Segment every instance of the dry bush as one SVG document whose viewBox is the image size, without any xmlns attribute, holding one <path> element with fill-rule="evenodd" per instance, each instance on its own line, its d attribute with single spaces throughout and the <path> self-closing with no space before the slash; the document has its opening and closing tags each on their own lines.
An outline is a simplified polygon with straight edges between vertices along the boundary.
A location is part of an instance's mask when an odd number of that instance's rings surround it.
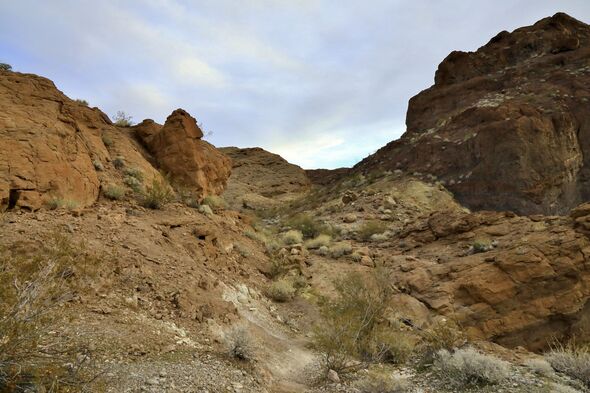
<svg viewBox="0 0 590 393">
<path fill-rule="evenodd" d="M 331 248 L 330 246 L 329 252 L 333 259 L 334 258 L 339 258 L 342 256 L 347 255 L 352 253 L 352 245 L 349 243 L 343 242 L 342 242 L 334 244 Z"/>
<path fill-rule="evenodd" d="M 358 381 L 354 386 L 361 393 L 403 393 L 411 391 L 410 386 L 407 380 L 396 377 L 390 374 L 374 372 L 370 372 L 369 374 Z"/>
<path fill-rule="evenodd" d="M 88 101 L 83 99 L 75 99 L 75 102 L 82 105 L 87 106 L 89 105 Z"/>
<path fill-rule="evenodd" d="M 544 356 L 555 370 L 578 380 L 585 384 L 588 387 L 590 387 L 590 346 L 579 344 L 576 340 L 572 340 L 567 344 L 563 344 L 556 342 L 553 344 L 551 350 Z"/>
<path fill-rule="evenodd" d="M 79 203 L 76 201 L 68 199 L 62 198 L 57 198 L 57 197 L 49 200 L 46 204 L 47 207 L 51 210 L 62 209 L 73 210 L 79 207 Z"/>
<path fill-rule="evenodd" d="M 286 245 L 300 244 L 303 240 L 303 236 L 301 232 L 297 230 L 290 230 L 281 235 L 281 239 L 283 244 Z"/>
<path fill-rule="evenodd" d="M 124 157 L 120 156 L 117 156 L 112 162 L 113 166 L 117 169 L 121 169 L 125 167 L 125 161 Z M 112 144 L 112 141 L 111 142 Z"/>
<path fill-rule="evenodd" d="M 56 234 L 38 249 L 32 250 L 29 243 L 23 247 L 13 243 L 9 249 L 0 250 L 1 261 L 0 268 L 0 392 L 71 392 L 86 391 L 90 384 L 96 381 L 98 374 L 93 367 L 89 351 L 81 345 L 71 340 L 64 334 L 55 333 L 63 330 L 63 322 L 62 305 L 71 299 L 78 285 L 83 285 L 84 278 L 92 277 L 95 267 L 100 265 L 97 258 L 85 250 L 83 245 L 74 245 L 64 235 Z"/>
<path fill-rule="evenodd" d="M 270 284 L 266 290 L 266 293 L 268 297 L 278 302 L 286 302 L 292 299 L 295 294 L 295 289 L 289 281 L 283 279 L 274 282 Z"/>
<path fill-rule="evenodd" d="M 106 187 L 103 192 L 104 196 L 109 199 L 114 200 L 122 200 L 125 196 L 125 189 L 122 187 L 115 185 L 111 184 Z"/>
<path fill-rule="evenodd" d="M 238 326 L 226 333 L 225 337 L 228 353 L 232 358 L 244 361 L 251 361 L 255 359 L 255 350 L 256 346 L 254 341 L 245 327 L 240 327 Z"/>
<path fill-rule="evenodd" d="M 304 238 L 309 239 L 314 238 L 318 236 L 322 233 L 328 233 L 329 229 L 326 225 L 320 222 L 310 215 L 306 213 L 301 213 L 294 216 L 287 221 L 286 225 L 293 229 L 300 231 L 304 237 Z"/>
<path fill-rule="evenodd" d="M 132 118 L 132 116 L 128 116 L 125 112 L 121 111 L 118 111 L 113 118 L 114 122 L 115 125 L 121 127 L 129 127 L 133 125 Z"/>
<path fill-rule="evenodd" d="M 159 209 L 163 207 L 166 203 L 170 202 L 173 198 L 173 193 L 169 185 L 165 182 L 154 178 L 151 187 L 146 187 L 146 190 L 140 194 L 140 201 L 141 205 L 147 208 L 154 209 Z"/>
<path fill-rule="evenodd" d="M 203 205 L 207 205 L 213 209 L 214 210 L 225 209 L 227 206 L 226 201 L 222 198 L 218 196 L 214 195 L 209 195 L 204 198 L 202 202 Z"/>
<path fill-rule="evenodd" d="M 530 358 L 525 361 L 524 365 L 534 373 L 541 376 L 549 376 L 555 373 L 551 365 L 546 360 L 537 358 Z"/>
<path fill-rule="evenodd" d="M 123 183 L 133 190 L 134 192 L 139 193 L 142 191 L 142 182 L 136 178 L 131 176 L 125 176 L 123 180 Z"/>
<path fill-rule="evenodd" d="M 322 322 L 315 327 L 314 344 L 321 356 L 323 367 L 326 371 L 332 369 L 339 373 L 351 371 L 363 366 L 362 362 L 381 361 L 386 345 L 380 339 L 385 336 L 382 329 L 388 329 L 378 323 L 384 316 L 388 300 L 393 292 L 389 275 L 379 269 L 367 281 L 357 273 L 353 273 L 334 283 L 338 297 L 331 301 L 325 299 L 320 303 L 322 318 Z"/>
<path fill-rule="evenodd" d="M 387 230 L 387 224 L 379 220 L 371 220 L 367 221 L 358 229 L 357 234 L 360 240 L 365 241 L 369 241 L 373 235 L 380 234 Z"/>
<path fill-rule="evenodd" d="M 434 357 L 440 350 L 445 349 L 449 351 L 465 344 L 467 340 L 463 331 L 458 322 L 451 318 L 441 318 L 436 321 L 426 329 L 421 332 L 422 340 L 422 361 L 423 365 L 431 363 L 434 359 Z"/>
<path fill-rule="evenodd" d="M 102 141 L 106 148 L 113 146 L 114 143 L 111 137 L 105 134 L 103 134 L 102 137 Z"/>
<path fill-rule="evenodd" d="M 4 63 L 0 63 L 0 70 L 6 71 L 10 71 L 12 70 L 12 66 L 10 64 Z"/>
<path fill-rule="evenodd" d="M 370 339 L 367 346 L 367 352 L 370 358 L 380 362 L 384 362 L 394 364 L 405 364 L 414 352 L 417 344 L 418 339 L 414 334 L 394 328 L 382 328 L 376 330 Z"/>
<path fill-rule="evenodd" d="M 144 178 L 144 175 L 142 171 L 138 168 L 132 167 L 134 168 L 127 168 L 124 170 L 124 174 L 127 176 L 129 176 L 135 178 L 141 182 L 143 182 Z"/>
<path fill-rule="evenodd" d="M 481 353 L 474 349 L 469 348 L 459 349 L 452 353 L 444 349 L 441 350 L 437 353 L 434 366 L 437 374 L 447 383 L 458 387 L 479 386 L 497 384 L 509 379 L 510 375 L 510 364 L 493 356 Z"/>
<path fill-rule="evenodd" d="M 305 246 L 309 249 L 318 249 L 323 246 L 329 246 L 331 242 L 332 239 L 330 235 L 325 234 L 321 234 L 316 237 L 305 242 Z"/>
</svg>

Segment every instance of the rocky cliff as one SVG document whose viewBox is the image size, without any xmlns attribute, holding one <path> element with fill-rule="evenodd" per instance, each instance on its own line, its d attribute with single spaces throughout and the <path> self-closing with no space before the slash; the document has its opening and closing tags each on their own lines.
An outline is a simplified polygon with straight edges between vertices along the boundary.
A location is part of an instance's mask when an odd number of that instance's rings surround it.
<svg viewBox="0 0 590 393">
<path fill-rule="evenodd" d="M 155 178 L 161 179 L 160 170 L 170 174 L 184 183 L 200 196 L 222 193 L 231 169 L 230 160 L 202 139 L 194 118 L 184 111 L 175 111 L 163 127 L 153 122 L 144 122 L 138 131 L 139 139 L 131 128 L 115 126 L 99 108 L 90 108 L 84 102 L 68 98 L 48 79 L 34 75 L 0 70 L 0 210 L 16 207 L 31 210 L 36 210 L 52 201 L 65 201 L 69 204 L 82 207 L 93 204 L 98 198 L 102 187 L 115 184 L 123 186 L 126 169 L 140 171 L 147 185 Z M 147 137 L 152 134 L 149 152 L 137 141 Z"/>
<path fill-rule="evenodd" d="M 435 76 L 435 84 L 410 100 L 406 119 L 407 131 L 399 140 L 393 141 L 357 165 L 354 170 L 368 172 L 389 169 L 429 175 L 438 178 L 464 204 L 473 209 L 511 210 L 520 213 L 562 214 L 590 197 L 590 114 L 588 110 L 590 98 L 590 26 L 559 12 L 530 26 L 518 29 L 510 33 L 504 30 L 475 52 L 452 52 L 439 66 Z"/>
</svg>

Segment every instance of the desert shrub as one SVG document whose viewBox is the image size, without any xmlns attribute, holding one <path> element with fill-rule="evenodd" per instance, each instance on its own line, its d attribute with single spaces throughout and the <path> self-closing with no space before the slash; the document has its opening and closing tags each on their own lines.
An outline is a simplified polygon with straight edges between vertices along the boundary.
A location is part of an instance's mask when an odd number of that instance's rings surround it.
<svg viewBox="0 0 590 393">
<path fill-rule="evenodd" d="M 93 368 L 89 352 L 79 340 L 75 342 L 62 335 L 54 334 L 60 330 L 65 318 L 62 312 L 62 305 L 71 299 L 73 293 L 78 287 L 74 281 L 88 277 L 92 279 L 91 268 L 99 265 L 97 258 L 86 251 L 83 245 L 75 245 L 64 235 L 56 234 L 37 247 L 31 247 L 31 243 L 21 244 L 11 244 L 9 248 L 0 249 L 0 340 L 0 392 L 70 392 L 87 391 L 89 384 L 95 380 L 98 374 Z"/>
<path fill-rule="evenodd" d="M 550 383 L 545 391 L 548 393 L 581 393 L 581 391 L 572 387 L 556 383 Z"/>
<path fill-rule="evenodd" d="M 121 127 L 129 127 L 133 125 L 132 118 L 132 117 L 127 115 L 126 113 L 122 111 L 118 111 L 113 118 L 114 122 L 115 125 Z"/>
<path fill-rule="evenodd" d="M 114 143 L 111 137 L 105 134 L 103 134 L 101 139 L 103 143 L 107 148 L 113 146 Z"/>
<path fill-rule="evenodd" d="M 121 156 L 117 156 L 112 162 L 114 167 L 117 169 L 121 169 L 125 167 L 125 162 L 124 157 Z"/>
<path fill-rule="evenodd" d="M 166 182 L 154 178 L 150 187 L 146 187 L 144 191 L 140 193 L 139 200 L 142 206 L 152 209 L 160 209 L 164 205 L 172 200 L 173 195 L 171 190 L 169 186 Z"/>
<path fill-rule="evenodd" d="M 87 106 L 89 105 L 88 101 L 83 99 L 76 99 L 75 102 L 82 105 Z"/>
<path fill-rule="evenodd" d="M 377 220 L 366 221 L 358 230 L 357 233 L 360 240 L 365 241 L 369 241 L 373 235 L 380 234 L 387 230 L 387 226 L 384 222 Z"/>
<path fill-rule="evenodd" d="M 288 266 L 285 260 L 277 256 L 271 256 L 270 261 L 270 266 L 268 272 L 268 274 L 269 278 L 273 279 L 278 277 L 282 275 L 288 271 Z"/>
<path fill-rule="evenodd" d="M 417 341 L 417 337 L 410 333 L 393 328 L 389 329 L 376 329 L 368 341 L 366 350 L 371 359 L 382 362 L 394 364 L 402 364 L 406 363 L 414 352 Z"/>
<path fill-rule="evenodd" d="M 63 209 L 72 210 L 78 208 L 79 204 L 78 202 L 73 200 L 62 198 L 54 197 L 47 202 L 47 206 L 50 210 Z"/>
<path fill-rule="evenodd" d="M 472 245 L 473 253 L 481 253 L 486 252 L 492 249 L 492 246 L 490 242 L 485 240 L 476 240 Z"/>
<path fill-rule="evenodd" d="M 255 344 L 253 340 L 245 327 L 236 327 L 225 334 L 225 339 L 229 355 L 233 358 L 245 361 L 251 361 L 255 359 Z"/>
<path fill-rule="evenodd" d="M 525 361 L 524 365 L 534 373 L 541 376 L 548 376 L 554 373 L 552 366 L 545 359 L 532 358 Z"/>
<path fill-rule="evenodd" d="M 590 346 L 577 343 L 575 340 L 573 340 L 567 344 L 562 344 L 557 342 L 552 345 L 551 350 L 544 356 L 555 370 L 578 380 L 585 384 L 588 387 L 590 387 Z"/>
<path fill-rule="evenodd" d="M 295 293 L 295 289 L 291 283 L 285 279 L 281 279 L 270 284 L 266 290 L 267 296 L 273 300 L 279 302 L 286 302 L 292 299 Z"/>
<path fill-rule="evenodd" d="M 102 163 L 98 160 L 93 160 L 93 165 L 95 169 L 95 170 L 99 171 L 103 171 L 104 169 L 104 167 Z"/>
<path fill-rule="evenodd" d="M 437 374 L 446 382 L 452 385 L 460 387 L 478 386 L 502 383 L 510 377 L 510 364 L 493 356 L 481 353 L 471 347 L 467 348 L 459 349 L 452 353 L 444 349 L 441 350 L 437 353 L 434 366 Z"/>
<path fill-rule="evenodd" d="M 203 205 L 207 205 L 213 209 L 216 210 L 222 209 L 226 208 L 226 203 L 224 199 L 218 196 L 214 195 L 208 195 L 203 199 L 202 203 Z"/>
<path fill-rule="evenodd" d="M 304 238 L 310 239 L 318 236 L 322 233 L 328 232 L 327 226 L 314 218 L 310 215 L 305 213 L 300 213 L 289 219 L 286 223 L 289 227 L 293 229 L 298 230 L 303 234 Z"/>
<path fill-rule="evenodd" d="M 123 179 L 123 183 L 133 190 L 133 191 L 137 193 L 141 192 L 142 188 L 142 181 L 139 180 L 135 177 L 129 176 L 125 176 Z"/>
<path fill-rule="evenodd" d="M 305 242 L 306 247 L 309 249 L 318 249 L 323 246 L 329 246 L 331 242 L 331 236 L 325 234 L 321 234 L 316 237 Z"/>
<path fill-rule="evenodd" d="M 303 241 L 303 237 L 302 233 L 298 230 L 290 230 L 282 234 L 281 239 L 283 244 L 287 245 L 291 245 L 300 243 Z"/>
<path fill-rule="evenodd" d="M 332 369 L 339 373 L 350 371 L 362 366 L 360 362 L 350 363 L 354 358 L 366 361 L 380 360 L 374 358 L 374 352 L 376 338 L 385 327 L 379 325 L 378 321 L 383 318 L 387 302 L 392 293 L 391 281 L 389 275 L 379 269 L 369 280 L 364 280 L 362 276 L 357 273 L 352 273 L 334 283 L 337 296 L 334 300 L 323 299 L 320 303 L 322 322 L 315 327 L 314 345 L 320 354 L 323 367 L 326 371 Z"/>
<path fill-rule="evenodd" d="M 6 63 L 0 63 L 0 70 L 6 71 L 10 71 L 12 70 L 12 66 Z"/>
<path fill-rule="evenodd" d="M 384 231 L 386 232 L 374 234 L 370 236 L 370 240 L 374 242 L 382 242 L 387 240 L 390 238 L 390 234 L 388 231 Z"/>
<path fill-rule="evenodd" d="M 390 374 L 379 372 L 368 372 L 370 373 L 358 381 L 354 384 L 355 388 L 361 393 L 404 393 L 410 391 L 410 386 L 405 379 L 398 378 Z"/>
<path fill-rule="evenodd" d="M 198 210 L 201 214 L 206 214 L 204 215 L 210 216 L 214 214 L 213 210 L 207 205 L 199 205 Z"/>
<path fill-rule="evenodd" d="M 352 246 L 350 243 L 344 242 L 340 242 L 335 244 L 329 249 L 330 255 L 334 258 L 339 258 L 342 256 L 347 255 L 352 253 Z"/>
<path fill-rule="evenodd" d="M 465 343 L 466 339 L 462 329 L 458 322 L 451 318 L 442 318 L 437 320 L 421 333 L 424 345 L 426 350 L 431 352 L 436 353 L 443 349 L 447 350 L 451 350 Z"/>
<path fill-rule="evenodd" d="M 122 200 L 125 196 L 125 189 L 122 187 L 115 185 L 111 184 L 106 187 L 103 192 L 104 196 L 109 199 L 114 200 Z"/>
<path fill-rule="evenodd" d="M 143 182 L 144 178 L 144 175 L 142 171 L 138 168 L 132 167 L 134 168 L 126 168 L 124 172 L 125 175 L 136 179 L 140 182 Z"/>
</svg>

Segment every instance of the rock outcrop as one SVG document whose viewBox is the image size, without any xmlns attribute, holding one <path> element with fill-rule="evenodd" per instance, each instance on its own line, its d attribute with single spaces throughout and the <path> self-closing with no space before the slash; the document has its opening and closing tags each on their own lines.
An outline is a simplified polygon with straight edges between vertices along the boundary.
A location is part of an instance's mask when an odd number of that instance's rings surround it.
<svg viewBox="0 0 590 393">
<path fill-rule="evenodd" d="M 453 52 L 439 65 L 435 78 L 435 84 L 410 100 L 406 119 L 407 131 L 399 140 L 390 143 L 357 165 L 353 171 L 369 172 L 390 169 L 435 176 L 464 204 L 473 209 L 511 210 L 520 213 L 564 214 L 590 196 L 590 26 L 561 13 L 530 26 L 518 29 L 511 33 L 503 31 L 475 52 Z"/>
<path fill-rule="evenodd" d="M 196 121 L 189 113 L 181 109 L 177 109 L 169 115 L 164 125 L 160 126 L 152 120 L 145 120 L 133 128 L 137 136 L 141 139 L 148 149 L 154 156 L 158 164 L 164 172 L 170 174 L 174 181 L 189 189 L 200 198 L 209 195 L 221 194 L 225 188 L 228 179 L 231 173 L 231 160 L 212 145 L 202 140 L 203 134 Z"/>
<path fill-rule="evenodd" d="M 107 122 L 108 118 L 97 109 L 91 109 L 68 98 L 49 80 L 41 77 L 5 71 L 0 71 L 0 210 L 14 207 L 18 207 L 36 210 L 51 198 L 68 198 L 82 205 L 88 205 L 95 201 L 99 192 L 100 182 L 93 165 L 93 159 L 104 160 L 109 155 L 101 140 L 101 133 L 105 128 L 112 127 Z"/>
<path fill-rule="evenodd" d="M 277 154 L 271 153 L 260 148 L 245 148 L 228 147 L 219 149 L 231 158 L 233 164 L 232 173 L 224 197 L 231 206 L 237 209 L 241 208 L 262 209 L 271 207 L 281 202 L 301 196 L 310 189 L 310 182 L 304 170 L 297 166 L 288 162 Z"/>
<path fill-rule="evenodd" d="M 554 337 L 563 338 L 590 334 L 584 328 L 590 321 L 590 241 L 578 223 L 590 221 L 590 209 L 586 206 L 575 210 L 573 217 L 545 216 L 520 217 L 512 213 L 490 212 L 466 213 L 458 211 L 437 212 L 407 228 L 400 234 L 404 247 L 412 250 L 412 255 L 384 255 L 387 264 L 398 270 L 398 285 L 402 291 L 418 300 L 436 313 L 456 318 L 471 336 L 493 341 L 509 347 L 522 346 L 535 350 L 546 348 Z"/>
</svg>

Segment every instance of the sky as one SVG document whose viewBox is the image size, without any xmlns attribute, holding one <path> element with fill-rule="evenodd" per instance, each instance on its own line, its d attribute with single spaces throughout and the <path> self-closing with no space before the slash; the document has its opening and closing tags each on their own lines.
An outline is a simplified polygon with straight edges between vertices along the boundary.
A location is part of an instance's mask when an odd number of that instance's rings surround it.
<svg viewBox="0 0 590 393">
<path fill-rule="evenodd" d="M 138 122 L 149 117 L 162 124 L 174 109 L 183 108 L 193 115 L 210 135 L 205 138 L 217 146 L 263 147 L 307 169 L 351 166 L 390 141 L 399 138 L 405 130 L 405 115 L 409 98 L 432 85 L 436 66 L 453 50 L 474 51 L 503 29 L 510 31 L 561 11 L 585 22 L 590 23 L 590 0 L 192 0 L 0 0 L 0 62 L 10 63 L 15 71 L 33 73 L 50 78 L 68 97 L 84 99 L 111 116 L 121 109 Z"/>
</svg>

